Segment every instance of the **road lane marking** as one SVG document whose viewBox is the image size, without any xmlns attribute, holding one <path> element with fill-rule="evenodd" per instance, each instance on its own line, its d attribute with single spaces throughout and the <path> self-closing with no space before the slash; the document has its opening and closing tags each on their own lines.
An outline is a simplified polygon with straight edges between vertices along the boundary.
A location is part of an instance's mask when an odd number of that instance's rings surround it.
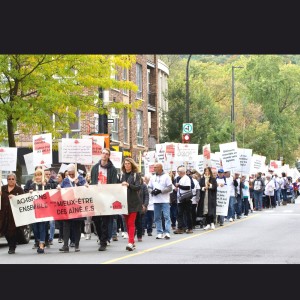
<svg viewBox="0 0 300 300">
<path fill-rule="evenodd" d="M 217 227 L 213 230 L 208 230 L 202 231 L 199 233 L 194 233 L 188 236 L 175 241 L 171 241 L 167 243 L 153 247 L 148 249 L 142 250 L 139 252 L 133 252 L 137 250 L 135 250 L 131 253 L 127 255 L 117 258 L 100 263 L 103 264 L 109 264 L 129 258 L 147 253 L 147 252 L 151 252 L 156 250 L 159 249 L 185 241 L 189 239 L 195 238 L 205 234 L 211 233 L 221 229 L 223 229 L 234 224 L 248 220 L 249 220 L 260 215 L 261 214 L 255 214 L 255 215 L 240 219 L 236 220 L 233 222 L 225 222 L 229 224 L 225 224 L 224 222 L 224 226 L 221 226 Z"/>
</svg>

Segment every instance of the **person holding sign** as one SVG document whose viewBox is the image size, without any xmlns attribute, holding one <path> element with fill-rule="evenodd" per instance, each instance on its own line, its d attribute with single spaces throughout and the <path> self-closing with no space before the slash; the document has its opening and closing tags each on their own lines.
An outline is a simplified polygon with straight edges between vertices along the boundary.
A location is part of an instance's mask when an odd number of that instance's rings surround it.
<svg viewBox="0 0 300 300">
<path fill-rule="evenodd" d="M 216 212 L 216 205 L 217 187 L 218 185 L 215 177 L 213 176 L 212 171 L 210 167 L 206 167 L 204 170 L 204 174 L 202 178 L 200 180 L 200 200 L 197 207 L 197 216 L 200 217 L 205 216 L 207 225 L 204 229 L 206 230 L 209 229 L 215 229 L 214 220 L 215 220 Z"/>
<path fill-rule="evenodd" d="M 22 188 L 16 184 L 16 175 L 13 173 L 9 173 L 7 176 L 7 184 L 2 186 L 1 187 L 0 196 L 1 200 L 0 221 L 0 235 L 4 235 L 8 243 L 9 249 L 8 254 L 14 254 L 16 249 L 17 241 L 17 235 L 19 228 L 16 227 L 10 204 L 10 199 L 15 195 L 20 195 L 25 193 Z"/>
</svg>

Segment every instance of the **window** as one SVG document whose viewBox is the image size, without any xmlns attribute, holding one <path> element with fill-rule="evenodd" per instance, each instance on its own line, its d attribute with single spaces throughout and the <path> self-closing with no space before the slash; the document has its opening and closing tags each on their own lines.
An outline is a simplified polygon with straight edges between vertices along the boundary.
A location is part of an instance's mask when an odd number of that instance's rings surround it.
<svg viewBox="0 0 300 300">
<path fill-rule="evenodd" d="M 143 112 L 139 110 L 137 110 L 137 144 L 139 145 L 143 145 Z"/>
<path fill-rule="evenodd" d="M 124 68 L 122 71 L 122 79 L 123 81 L 127 81 L 128 76 L 127 78 L 127 76 L 128 70 Z M 128 89 L 123 89 L 123 93 L 124 95 L 128 95 Z"/>
<path fill-rule="evenodd" d="M 128 143 L 128 113 L 127 109 L 124 109 L 123 114 L 123 121 L 124 137 L 124 143 Z"/>
<path fill-rule="evenodd" d="M 136 96 L 138 99 L 142 99 L 143 86 L 142 77 L 142 65 L 138 64 L 136 64 L 136 82 L 138 89 Z"/>
<path fill-rule="evenodd" d="M 112 124 L 111 130 L 112 136 L 111 135 L 112 139 L 113 140 L 118 141 L 119 139 L 119 133 L 118 114 L 117 116 L 115 108 L 112 108 L 111 112 L 111 116 L 114 121 Z"/>
</svg>

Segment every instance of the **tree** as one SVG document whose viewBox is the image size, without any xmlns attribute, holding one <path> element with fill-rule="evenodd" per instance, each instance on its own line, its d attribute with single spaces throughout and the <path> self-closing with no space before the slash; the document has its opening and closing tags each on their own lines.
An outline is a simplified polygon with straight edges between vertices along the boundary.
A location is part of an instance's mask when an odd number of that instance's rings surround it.
<svg viewBox="0 0 300 300">
<path fill-rule="evenodd" d="M 281 155 L 285 158 L 285 162 L 290 163 L 294 162 L 294 154 L 299 146 L 300 131 L 297 126 L 298 120 L 298 115 L 300 111 L 300 87 L 299 82 L 300 70 L 299 66 L 285 62 L 281 56 L 275 55 L 259 55 L 251 57 L 247 63 L 245 72 L 241 79 L 246 87 L 245 94 L 252 104 L 261 107 L 263 114 L 261 121 L 268 121 L 275 136 L 276 154 L 278 160 Z"/>
<path fill-rule="evenodd" d="M 112 88 L 136 90 L 136 85 L 129 81 L 120 81 L 113 79 L 112 75 L 120 68 L 130 68 L 135 61 L 135 55 L 17 55 L 0 55 L 0 118 L 6 122 L 0 125 L 0 142 L 6 138 L 10 147 L 17 147 L 14 134 L 17 129 L 24 133 L 35 134 L 42 132 L 52 133 L 54 138 L 59 138 L 61 134 L 70 131 L 69 124 L 75 121 L 77 108 L 83 112 L 107 113 L 109 107 L 104 108 L 99 101 L 98 92 L 99 87 L 106 89 Z M 110 107 L 126 107 L 130 110 L 136 107 L 141 103 L 137 102 L 133 104 L 110 103 Z M 20 180 L 21 170 L 17 166 L 17 175 Z M 52 122 L 52 116 L 55 116 L 55 123 Z"/>
</svg>

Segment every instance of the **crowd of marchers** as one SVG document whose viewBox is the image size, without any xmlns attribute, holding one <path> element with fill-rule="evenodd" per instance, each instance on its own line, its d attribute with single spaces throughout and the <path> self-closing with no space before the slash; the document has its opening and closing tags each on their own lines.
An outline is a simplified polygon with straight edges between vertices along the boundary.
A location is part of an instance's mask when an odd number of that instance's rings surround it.
<svg viewBox="0 0 300 300">
<path fill-rule="evenodd" d="M 171 238 L 173 234 L 193 234 L 195 229 L 213 230 L 218 226 L 223 226 L 225 222 L 232 222 L 236 219 L 245 218 L 248 214 L 265 209 L 274 209 L 278 206 L 293 202 L 299 193 L 299 180 L 294 181 L 284 173 L 276 174 L 272 169 L 266 174 L 260 172 L 249 176 L 221 169 L 213 171 L 211 167 L 205 167 L 202 175 L 195 170 L 188 170 L 183 166 L 179 166 L 176 171 L 164 172 L 162 163 L 155 163 L 153 173 L 143 175 L 139 173 L 137 163 L 131 158 L 125 158 L 122 163 L 120 174 L 110 159 L 110 149 L 104 148 L 99 162 L 92 166 L 90 173 L 80 174 L 77 170 L 75 164 L 69 164 L 65 172 L 58 173 L 56 179 L 52 179 L 50 170 L 36 167 L 33 177 L 27 181 L 23 188 L 17 184 L 15 173 L 8 173 L 7 178 L 7 184 L 1 186 L 0 234 L 5 236 L 9 247 L 8 254 L 14 254 L 17 246 L 17 230 L 9 201 L 14 196 L 39 190 L 58 189 L 70 187 L 103 184 L 121 184 L 127 188 L 127 201 L 128 213 L 121 215 L 105 215 L 56 221 L 39 222 L 32 224 L 34 239 L 33 249 L 39 254 L 45 253 L 45 249 L 53 245 L 55 229 L 55 223 L 58 224 L 59 232 L 58 243 L 62 244 L 58 251 L 68 253 L 72 247 L 76 253 L 80 251 L 80 242 L 81 238 L 90 239 L 93 231 L 98 237 L 96 249 L 100 251 L 106 251 L 109 244 L 118 240 L 120 231 L 123 238 L 128 240 L 126 251 L 132 251 L 136 249 L 136 242 L 143 242 L 143 235 L 154 236 L 158 240 Z M 228 212 L 226 216 L 217 214 L 217 188 L 226 186 L 229 194 Z"/>
</svg>

